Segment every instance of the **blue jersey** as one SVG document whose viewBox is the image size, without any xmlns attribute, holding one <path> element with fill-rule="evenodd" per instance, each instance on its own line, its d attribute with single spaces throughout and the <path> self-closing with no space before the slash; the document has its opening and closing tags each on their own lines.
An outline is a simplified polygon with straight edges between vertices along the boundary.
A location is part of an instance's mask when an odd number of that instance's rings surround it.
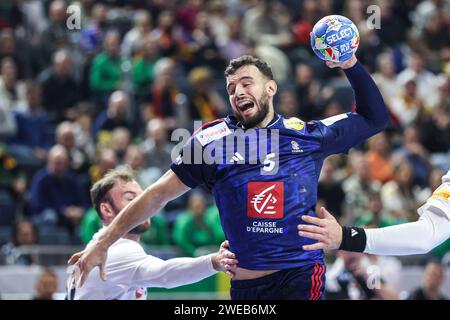
<svg viewBox="0 0 450 320">
<path fill-rule="evenodd" d="M 298 236 L 297 226 L 301 221 L 301 215 L 315 216 L 318 180 L 323 161 L 330 154 L 345 152 L 385 127 L 388 119 L 387 112 L 380 94 L 372 80 L 359 63 L 346 72 L 354 89 L 357 103 L 368 103 L 362 112 L 349 113 L 343 114 L 323 120 L 306 123 L 296 118 L 285 118 L 277 114 L 266 128 L 243 130 L 232 116 L 208 124 L 193 135 L 182 151 L 180 156 L 171 167 L 183 183 L 193 188 L 202 183 L 210 188 L 214 195 L 220 214 L 223 230 L 230 244 L 230 250 L 236 254 L 240 267 L 255 270 L 285 269 L 317 263 L 323 263 L 323 250 L 303 251 L 302 246 L 316 241 Z M 202 161 L 194 161 L 194 156 L 203 153 Z M 359 99 L 359 93 L 366 95 L 363 99 Z M 241 145 L 235 141 L 242 141 Z"/>
</svg>

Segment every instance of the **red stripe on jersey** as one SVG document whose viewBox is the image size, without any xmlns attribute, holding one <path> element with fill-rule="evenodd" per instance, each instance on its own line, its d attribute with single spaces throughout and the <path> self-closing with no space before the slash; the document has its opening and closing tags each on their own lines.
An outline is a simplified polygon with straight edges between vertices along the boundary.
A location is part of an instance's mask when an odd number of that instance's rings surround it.
<svg viewBox="0 0 450 320">
<path fill-rule="evenodd" d="M 325 268 L 322 264 L 318 273 L 318 284 L 316 290 L 315 296 L 314 296 L 313 300 L 318 300 L 320 298 L 321 294 L 321 289 L 323 282 L 322 277 L 324 273 L 325 269 Z"/>
<path fill-rule="evenodd" d="M 223 118 L 219 118 L 221 119 L 217 119 L 206 123 L 201 126 L 193 132 L 192 136 L 194 136 L 196 134 L 206 126 L 217 122 L 222 121 L 225 119 Z"/>
<path fill-rule="evenodd" d="M 310 296 L 309 300 L 313 300 L 313 298 L 315 294 L 314 290 L 316 285 L 316 277 L 318 270 L 318 264 L 315 264 L 313 273 L 311 277 L 311 285 Z"/>
</svg>

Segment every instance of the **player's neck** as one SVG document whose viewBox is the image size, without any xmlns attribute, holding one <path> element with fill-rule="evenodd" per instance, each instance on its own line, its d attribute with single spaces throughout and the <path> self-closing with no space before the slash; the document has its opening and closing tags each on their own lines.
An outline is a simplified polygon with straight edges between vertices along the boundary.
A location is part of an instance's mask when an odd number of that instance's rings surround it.
<svg viewBox="0 0 450 320">
<path fill-rule="evenodd" d="M 141 241 L 140 240 L 141 235 L 139 234 L 128 233 L 122 237 L 125 239 L 132 240 L 137 242 Z"/>
<path fill-rule="evenodd" d="M 254 127 L 258 128 L 263 128 L 267 127 L 274 118 L 275 117 L 275 113 L 273 108 L 271 108 L 268 113 L 264 120 L 259 123 L 259 124 Z"/>
</svg>

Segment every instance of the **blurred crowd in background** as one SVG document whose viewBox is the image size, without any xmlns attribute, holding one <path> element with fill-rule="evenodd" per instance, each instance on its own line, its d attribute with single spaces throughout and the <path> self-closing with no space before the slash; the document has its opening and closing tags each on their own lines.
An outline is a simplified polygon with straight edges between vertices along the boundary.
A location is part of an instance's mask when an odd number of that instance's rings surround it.
<svg viewBox="0 0 450 320">
<path fill-rule="evenodd" d="M 178 142 L 170 139 L 172 131 L 177 128 L 194 129 L 194 120 L 209 121 L 231 114 L 223 73 L 230 59 L 249 53 L 270 63 L 279 87 L 275 102 L 276 111 L 287 117 L 298 117 L 305 121 L 319 119 L 354 110 L 352 90 L 341 70 L 327 68 L 310 50 L 309 34 L 319 18 L 331 14 L 341 14 L 351 19 L 359 29 L 361 40 L 357 55 L 376 80 L 391 114 L 391 126 L 346 155 L 330 157 L 325 161 L 319 182 L 318 206 L 325 206 L 343 223 L 371 227 L 381 227 L 417 220 L 416 210 L 440 183 L 441 176 L 450 169 L 450 0 L 369 0 L 279 0 L 107 0 L 101 1 L 1 0 L 0 5 L 0 246 L 0 263 L 33 265 L 32 256 L 17 254 L 17 247 L 33 245 L 72 245 L 87 243 L 101 226 L 101 222 L 89 199 L 89 188 L 110 169 L 126 164 L 136 172 L 138 181 L 144 188 L 158 179 L 170 166 L 173 146 Z M 172 202 L 152 220 L 152 227 L 142 238 L 144 245 L 177 247 L 182 255 L 196 255 L 198 247 L 218 246 L 224 238 L 214 201 L 206 190 L 198 189 Z M 338 253 L 330 253 L 329 297 L 348 298 L 398 298 L 394 283 L 402 267 L 398 259 Z M 440 287 L 444 270 L 438 261 L 449 261 L 450 240 L 420 261 L 427 264 L 424 288 Z M 392 281 L 382 280 L 378 297 L 361 286 L 364 270 L 376 264 Z M 371 28 L 373 17 L 366 10 L 371 5 L 378 5 L 380 29 Z M 437 298 L 435 288 L 410 295 L 420 298 Z M 52 280 L 51 271 L 46 270 L 42 278 Z"/>
</svg>

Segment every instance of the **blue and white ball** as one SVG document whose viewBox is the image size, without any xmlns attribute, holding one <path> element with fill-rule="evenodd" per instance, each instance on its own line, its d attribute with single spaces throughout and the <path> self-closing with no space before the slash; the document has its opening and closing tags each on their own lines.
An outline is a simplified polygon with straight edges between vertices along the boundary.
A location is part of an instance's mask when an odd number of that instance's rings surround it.
<svg viewBox="0 0 450 320">
<path fill-rule="evenodd" d="M 359 33 L 357 28 L 351 20 L 341 15 L 331 15 L 323 18 L 316 23 L 311 33 L 311 45 L 314 52 L 320 59 L 327 61 L 342 62 L 350 58 L 357 49 L 359 44 Z"/>
</svg>

